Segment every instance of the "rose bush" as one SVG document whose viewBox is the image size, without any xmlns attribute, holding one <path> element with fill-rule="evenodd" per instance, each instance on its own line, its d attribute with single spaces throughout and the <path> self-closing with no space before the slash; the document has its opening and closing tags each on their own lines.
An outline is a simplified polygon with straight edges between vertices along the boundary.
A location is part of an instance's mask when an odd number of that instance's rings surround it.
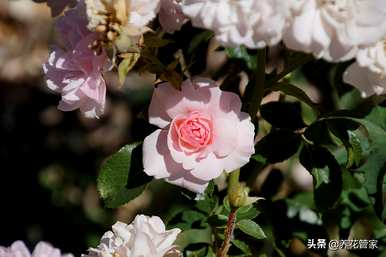
<svg viewBox="0 0 386 257">
<path fill-rule="evenodd" d="M 386 2 L 382 0 L 79 0 L 73 9 L 70 2 L 46 1 L 55 13 L 67 9 L 56 21 L 54 29 L 61 42 L 53 47 L 43 68 L 48 87 L 62 96 L 58 108 L 64 112 L 79 109 L 88 118 L 106 117 L 99 120 L 81 120 L 80 130 L 88 135 L 84 139 L 65 126 L 62 131 L 57 128 L 64 116 L 54 117 L 56 110 L 39 111 L 39 119 L 54 131 L 42 147 L 51 146 L 67 161 L 67 155 L 58 150 L 56 134 L 64 133 L 63 145 L 70 145 L 88 157 L 78 162 L 92 159 L 94 169 L 101 169 L 95 186 L 93 177 L 84 191 L 88 173 L 78 181 L 74 172 L 67 173 L 55 167 L 44 171 L 38 181 L 51 191 L 56 205 L 84 204 L 82 214 L 99 227 L 86 235 L 88 245 L 92 245 L 97 231 L 116 224 L 82 257 L 172 257 L 325 256 L 333 254 L 322 239 L 343 240 L 339 245 L 345 256 L 373 256 L 386 253 L 385 199 L 386 135 L 386 47 Z M 31 257 L 21 242 L 7 248 L 0 248 L 0 257 Z M 33 257 L 46 254 L 61 257 L 60 251 L 40 243 L 33 253 Z M 4 116 L 6 134 L 14 128 L 9 119 L 15 111 L 11 108 Z M 368 240 L 368 250 L 355 246 L 351 239 Z M 106 211 L 93 196 L 98 193 L 107 208 L 119 208 L 118 211 Z M 112 111 L 105 113 L 106 96 L 111 99 Z M 9 30 L 2 23 L 3 15 L 0 9 L 0 32 Z M 83 144 L 93 145 L 91 153 L 84 150 Z M 130 220 L 137 215 L 130 225 L 114 220 Z M 152 213 L 161 216 L 143 216 L 140 212 Z M 66 138 L 75 133 L 76 140 Z M 66 202 L 59 198 L 60 189 Z"/>
</svg>

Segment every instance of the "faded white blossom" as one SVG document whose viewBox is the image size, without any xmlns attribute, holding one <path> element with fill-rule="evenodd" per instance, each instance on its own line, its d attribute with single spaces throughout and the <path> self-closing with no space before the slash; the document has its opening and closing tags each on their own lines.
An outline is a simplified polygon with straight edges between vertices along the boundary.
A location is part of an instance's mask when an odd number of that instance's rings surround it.
<svg viewBox="0 0 386 257">
<path fill-rule="evenodd" d="M 368 48 L 360 49 L 358 52 L 356 62 L 351 65 L 345 72 L 343 78 L 345 82 L 352 85 L 360 90 L 362 97 L 367 97 L 375 94 L 379 95 L 384 93 L 386 88 L 386 50 L 385 48 L 386 40 L 379 42 L 373 46 Z"/>
<path fill-rule="evenodd" d="M 217 39 L 223 46 L 235 46 L 244 45 L 249 48 L 261 48 L 267 45 L 275 45 L 281 40 L 284 27 L 286 23 L 286 18 L 289 11 L 287 1 L 277 0 L 245 0 L 241 1 L 227 0 L 220 1 L 218 0 L 185 0 L 183 3 L 183 12 L 191 19 L 194 26 L 201 27 L 214 31 Z"/>
<path fill-rule="evenodd" d="M 173 244 L 177 236 L 180 232 L 180 229 L 176 229 L 166 230 L 164 223 L 159 217 L 155 216 L 150 217 L 143 215 L 138 215 L 132 223 L 128 225 L 119 221 L 112 226 L 112 231 L 109 231 L 104 234 L 98 247 L 89 249 L 89 253 L 81 256 L 83 257 L 165 257 L 178 256 L 178 252 Z"/>
<path fill-rule="evenodd" d="M 288 22 L 288 27 L 284 36 L 284 41 L 287 47 L 296 50 L 311 53 L 317 58 L 323 58 L 329 61 L 341 61 L 348 60 L 354 57 L 360 47 L 367 47 L 379 41 L 386 33 L 386 4 L 384 0 L 289 0 L 290 3 L 291 17 Z"/>
<path fill-rule="evenodd" d="M 156 17 L 160 7 L 160 0 L 85 0 L 88 19 L 89 19 L 88 28 L 92 31 L 102 32 L 105 38 L 103 43 L 114 44 L 117 48 L 119 52 L 127 52 L 130 48 L 138 46 L 142 36 L 145 32 L 149 31 L 148 24 L 151 21 Z"/>
</svg>

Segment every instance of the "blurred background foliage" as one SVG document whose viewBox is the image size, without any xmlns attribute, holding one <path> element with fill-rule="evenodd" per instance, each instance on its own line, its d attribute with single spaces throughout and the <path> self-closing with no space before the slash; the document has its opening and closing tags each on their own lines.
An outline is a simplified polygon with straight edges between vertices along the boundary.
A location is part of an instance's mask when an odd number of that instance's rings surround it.
<svg viewBox="0 0 386 257">
<path fill-rule="evenodd" d="M 139 212 L 163 217 L 170 224 L 191 232 L 186 234 L 187 256 L 210 256 L 205 236 L 207 228 L 223 225 L 227 210 L 219 208 L 226 193 L 224 176 L 215 181 L 217 193 L 197 204 L 188 192 L 159 181 L 154 182 L 135 200 L 116 209 L 105 208 L 96 190 L 96 177 L 105 158 L 115 152 L 123 145 L 141 140 L 155 129 L 146 122 L 146 107 L 149 102 L 155 77 L 146 72 L 131 72 L 122 88 L 118 86 L 117 75 L 113 73 L 106 75 L 109 92 L 106 114 L 99 120 L 86 120 L 77 112 L 62 113 L 55 108 L 60 97 L 45 88 L 41 65 L 47 58 L 49 45 L 54 39 L 50 14 L 45 5 L 39 5 L 27 0 L 10 1 L 0 0 L 0 156 L 1 170 L 0 245 L 8 245 L 19 239 L 24 240 L 31 246 L 43 239 L 64 250 L 78 255 L 97 243 L 102 234 L 117 220 L 128 222 Z M 245 235 L 239 235 L 256 252 L 270 256 L 326 256 L 327 251 L 313 251 L 306 249 L 307 239 L 378 238 L 379 251 L 363 250 L 352 252 L 336 252 L 337 256 L 386 256 L 382 250 L 386 240 L 384 201 L 384 167 L 364 167 L 370 171 L 382 170 L 374 176 L 378 194 L 369 196 L 368 189 L 375 185 L 363 185 L 365 174 L 353 172 L 369 158 L 379 158 L 372 163 L 377 166 L 386 160 L 380 148 L 375 156 L 367 135 L 372 134 L 352 120 L 328 119 L 316 122 L 317 118 L 347 116 L 366 119 L 383 129 L 377 136 L 386 135 L 386 107 L 383 96 L 362 100 L 359 92 L 341 81 L 342 73 L 349 63 L 333 65 L 322 61 L 309 61 L 306 65 L 285 77 L 279 90 L 275 84 L 266 89 L 260 114 L 255 158 L 241 170 L 241 177 L 252 190 L 252 194 L 266 198 L 256 206 L 260 213 L 245 209 L 245 216 L 258 221 L 268 239 L 255 241 Z M 222 49 L 212 40 L 209 32 L 194 28 L 187 23 L 179 33 L 164 36 L 171 41 L 159 49 L 157 59 L 167 67 L 182 55 L 191 75 L 203 74 L 219 81 L 223 89 L 235 92 L 243 96 L 250 75 L 256 67 L 255 52 L 242 48 Z M 267 73 L 274 74 L 286 68 L 288 58 L 296 58 L 280 46 L 268 50 Z M 251 251 L 240 241 L 234 240 L 230 255 L 251 256 Z M 187 71 L 178 63 L 175 70 L 178 74 L 168 74 L 169 78 L 177 78 Z M 379 141 L 375 147 L 384 147 L 386 138 L 374 138 Z M 194 242 L 197 233 L 202 233 L 201 240 Z M 305 91 L 299 93 L 292 85 Z M 312 175 L 305 168 L 312 170 Z"/>
</svg>

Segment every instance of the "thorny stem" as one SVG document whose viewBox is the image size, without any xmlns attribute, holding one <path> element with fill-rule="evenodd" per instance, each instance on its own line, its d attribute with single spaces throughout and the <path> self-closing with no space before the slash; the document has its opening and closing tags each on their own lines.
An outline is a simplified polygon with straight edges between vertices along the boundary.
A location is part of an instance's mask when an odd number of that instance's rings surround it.
<svg viewBox="0 0 386 257">
<path fill-rule="evenodd" d="M 221 246 L 218 250 L 217 253 L 217 257 L 226 257 L 229 249 L 231 245 L 231 240 L 235 226 L 236 216 L 237 207 L 232 206 L 230 203 L 231 207 L 231 211 L 228 217 L 227 226 L 225 232 L 225 238 Z M 240 184 L 239 182 L 240 170 L 238 169 L 230 173 L 230 174 L 228 178 L 228 198 L 233 192 L 237 191 L 238 188 Z"/>
<path fill-rule="evenodd" d="M 225 233 L 225 238 L 220 248 L 217 253 L 217 257 L 226 257 L 229 249 L 231 245 L 231 240 L 235 226 L 236 217 L 236 213 L 237 209 L 232 209 L 228 217 L 227 225 Z"/>
</svg>

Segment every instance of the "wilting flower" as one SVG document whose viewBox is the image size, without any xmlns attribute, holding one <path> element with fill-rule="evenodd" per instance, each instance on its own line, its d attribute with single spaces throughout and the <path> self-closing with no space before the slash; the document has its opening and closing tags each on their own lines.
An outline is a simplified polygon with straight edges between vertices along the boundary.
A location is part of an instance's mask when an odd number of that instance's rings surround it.
<svg viewBox="0 0 386 257">
<path fill-rule="evenodd" d="M 287 1 L 277 0 L 245 0 L 241 1 L 227 0 L 220 1 L 216 0 L 185 0 L 183 3 L 183 12 L 191 19 L 194 26 L 201 27 L 214 31 L 217 39 L 223 46 L 235 46 L 244 45 L 249 48 L 261 48 L 267 45 L 275 45 L 281 40 L 284 27 L 286 23 L 286 19 L 289 12 Z"/>
<path fill-rule="evenodd" d="M 323 58 L 329 61 L 343 61 L 355 57 L 358 48 L 369 46 L 380 40 L 386 34 L 386 6 L 384 0 L 370 0 L 366 1 L 360 0 L 290 0 L 292 16 L 283 38 L 288 48 L 313 54 L 317 58 Z"/>
<path fill-rule="evenodd" d="M 104 234 L 98 247 L 89 249 L 88 254 L 82 255 L 82 257 L 151 257 L 178 256 L 178 252 L 173 244 L 175 241 L 177 236 L 180 232 L 180 229 L 176 229 L 166 230 L 163 221 L 157 216 L 150 217 L 142 215 L 138 215 L 132 223 L 128 225 L 119 221 L 112 226 L 112 231 L 109 231 Z"/>
<path fill-rule="evenodd" d="M 161 128 L 145 138 L 143 146 L 143 157 L 144 171 L 149 175 L 159 179 L 164 179 L 173 184 L 179 185 L 195 192 L 200 193 L 204 191 L 209 181 L 221 175 L 223 171 L 230 172 L 248 163 L 250 157 L 254 152 L 254 127 L 247 113 L 241 112 L 241 102 L 239 97 L 233 93 L 222 91 L 213 81 L 199 78 L 192 81 L 187 79 L 181 86 L 181 91 L 176 90 L 168 82 L 158 85 L 153 94 L 149 109 L 149 122 Z"/>
<path fill-rule="evenodd" d="M 59 249 L 53 247 L 49 244 L 44 242 L 39 242 L 32 253 L 30 252 L 22 241 L 16 241 L 9 247 L 4 247 L 0 246 L 0 257 L 55 257 L 74 257 L 72 256 L 74 255 L 70 254 L 63 255 Z"/>
<path fill-rule="evenodd" d="M 88 19 L 89 19 L 88 28 L 92 31 L 101 32 L 104 36 L 104 41 L 116 46 L 119 52 L 125 52 L 129 49 L 137 46 L 143 33 L 149 31 L 148 23 L 155 18 L 160 6 L 160 0 L 89 0 L 85 0 Z"/>
<path fill-rule="evenodd" d="M 64 44 L 64 49 L 55 46 L 49 56 L 48 62 L 43 65 L 48 87 L 62 95 L 62 99 L 59 104 L 58 108 L 63 111 L 71 111 L 79 108 L 84 115 L 89 118 L 99 117 L 104 112 L 106 92 L 106 85 L 102 73 L 105 69 L 108 63 L 108 57 L 104 51 L 98 54 L 89 47 L 99 38 L 98 33 L 90 32 L 86 27 L 87 21 L 83 4 L 80 2 L 75 9 L 67 11 L 64 16 L 59 19 L 56 25 L 56 29 L 61 37 Z"/>
<path fill-rule="evenodd" d="M 345 82 L 352 85 L 360 90 L 362 97 L 366 97 L 375 94 L 379 95 L 384 93 L 386 88 L 386 51 L 385 47 L 386 41 L 380 41 L 375 45 L 371 47 L 359 50 L 357 56 L 356 62 L 349 66 L 345 72 L 343 78 Z"/>
<path fill-rule="evenodd" d="M 180 29 L 184 23 L 186 19 L 185 15 L 183 14 L 181 4 L 175 0 L 161 0 L 161 3 L 159 13 L 159 21 L 162 27 L 166 32 L 171 33 L 172 33 Z"/>
</svg>

